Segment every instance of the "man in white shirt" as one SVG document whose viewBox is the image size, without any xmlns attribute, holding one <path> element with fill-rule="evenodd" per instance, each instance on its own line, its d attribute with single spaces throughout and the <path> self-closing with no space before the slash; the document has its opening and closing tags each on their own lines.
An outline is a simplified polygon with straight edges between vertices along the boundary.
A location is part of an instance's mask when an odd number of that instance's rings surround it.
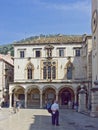
<svg viewBox="0 0 98 130">
<path fill-rule="evenodd" d="M 59 108 L 58 101 L 55 100 L 51 107 L 52 113 L 52 125 L 56 125 L 59 126 Z"/>
</svg>

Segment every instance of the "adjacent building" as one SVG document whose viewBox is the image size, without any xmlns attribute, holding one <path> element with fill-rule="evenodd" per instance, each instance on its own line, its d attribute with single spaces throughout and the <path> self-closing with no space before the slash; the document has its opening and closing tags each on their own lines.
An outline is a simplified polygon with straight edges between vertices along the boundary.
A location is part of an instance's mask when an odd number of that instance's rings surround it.
<svg viewBox="0 0 98 130">
<path fill-rule="evenodd" d="M 9 103 L 9 82 L 13 82 L 13 78 L 14 76 L 13 71 L 14 67 L 13 62 L 13 58 L 10 54 L 10 52 L 6 55 L 0 54 L 0 102 L 3 102 L 3 105 L 5 105 Z"/>
<path fill-rule="evenodd" d="M 92 99 L 92 109 L 91 116 L 95 116 L 94 117 L 98 116 L 98 24 L 97 26 L 98 22 L 98 0 L 92 0 L 92 21 L 91 25 L 92 29 L 92 45 L 93 43 L 92 50 L 92 97 L 91 95 Z"/>
</svg>

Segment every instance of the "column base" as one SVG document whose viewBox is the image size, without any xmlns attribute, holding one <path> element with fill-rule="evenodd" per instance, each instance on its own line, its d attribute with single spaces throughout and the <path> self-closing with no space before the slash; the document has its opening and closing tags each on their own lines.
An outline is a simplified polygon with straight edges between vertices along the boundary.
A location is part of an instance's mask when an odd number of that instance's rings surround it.
<svg viewBox="0 0 98 130">
<path fill-rule="evenodd" d="M 83 112 L 87 112 L 87 110 L 85 109 L 78 109 L 78 112 L 81 112 L 79 113 Z"/>
<path fill-rule="evenodd" d="M 94 86 L 91 90 L 92 101 L 91 106 L 92 108 L 91 109 L 90 116 L 93 117 L 98 117 L 98 81 L 97 81 L 93 84 L 95 84 L 95 88 Z"/>
<path fill-rule="evenodd" d="M 91 112 L 90 115 L 92 117 L 98 117 L 98 112 Z"/>
</svg>

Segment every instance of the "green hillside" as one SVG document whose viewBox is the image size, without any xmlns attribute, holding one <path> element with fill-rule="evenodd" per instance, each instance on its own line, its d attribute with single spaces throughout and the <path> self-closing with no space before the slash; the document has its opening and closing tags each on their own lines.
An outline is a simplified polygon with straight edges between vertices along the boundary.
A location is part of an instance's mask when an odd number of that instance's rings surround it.
<svg viewBox="0 0 98 130">
<path fill-rule="evenodd" d="M 6 54 L 10 51 L 12 56 L 14 56 L 14 49 L 12 44 L 9 44 L 5 45 L 1 45 L 0 48 L 0 54 Z"/>
</svg>

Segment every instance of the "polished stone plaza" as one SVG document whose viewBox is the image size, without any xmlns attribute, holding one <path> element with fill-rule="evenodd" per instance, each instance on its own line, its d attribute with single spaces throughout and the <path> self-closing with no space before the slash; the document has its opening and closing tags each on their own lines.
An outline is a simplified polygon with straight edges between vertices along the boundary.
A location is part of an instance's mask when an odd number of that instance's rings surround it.
<svg viewBox="0 0 98 130">
<path fill-rule="evenodd" d="M 48 110 L 42 109 L 20 109 L 18 112 L 14 113 L 13 112 L 13 111 L 8 108 L 0 110 L 0 130 L 98 130 L 98 118 L 94 118 L 90 117 L 87 115 L 76 112 L 74 110 L 62 109 L 60 111 L 60 126 L 52 126 L 51 121 L 51 115 L 46 111 Z"/>
</svg>

